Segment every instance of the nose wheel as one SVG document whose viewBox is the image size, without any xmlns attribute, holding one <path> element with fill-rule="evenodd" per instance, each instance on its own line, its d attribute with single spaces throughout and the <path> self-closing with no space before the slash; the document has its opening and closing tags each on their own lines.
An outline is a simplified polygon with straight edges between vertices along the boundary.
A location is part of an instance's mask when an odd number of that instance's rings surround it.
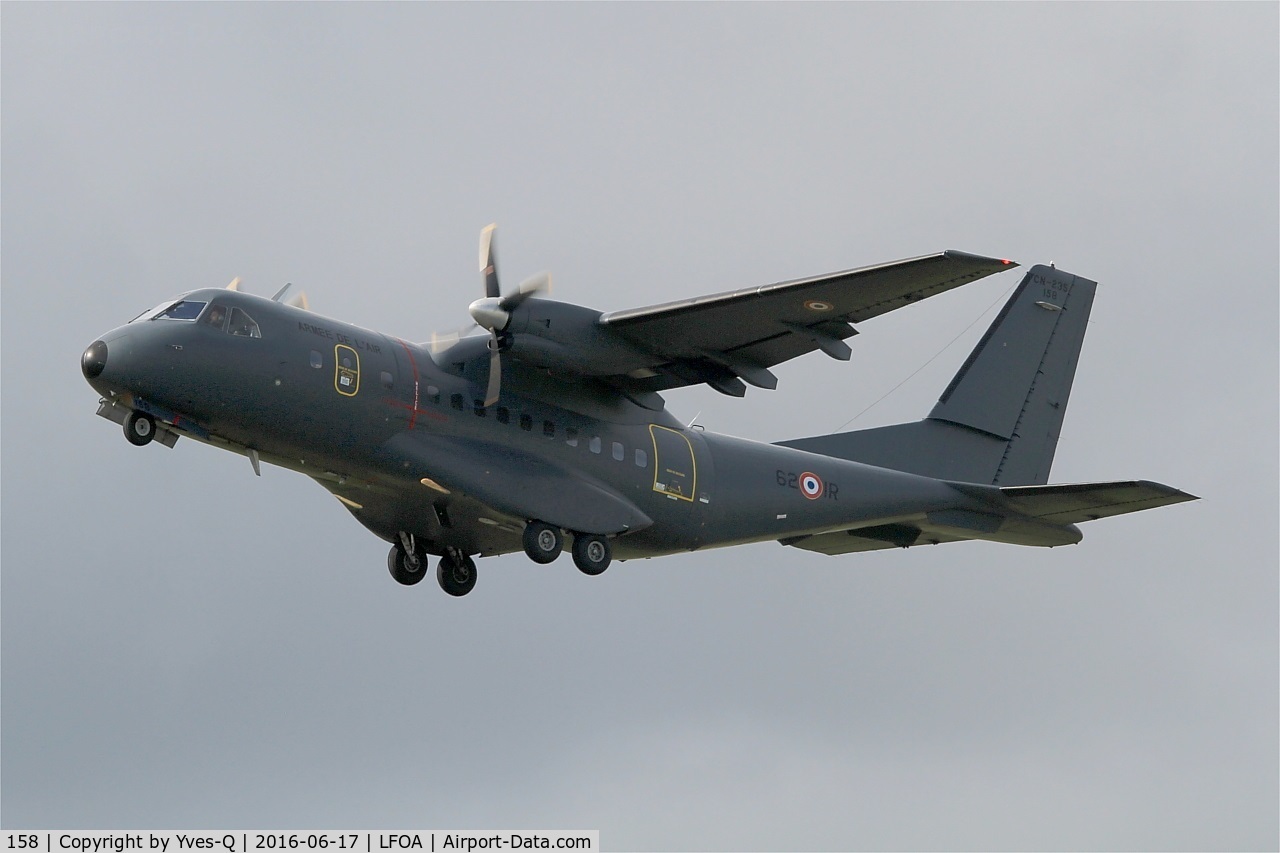
<svg viewBox="0 0 1280 853">
<path fill-rule="evenodd" d="M 149 415 L 140 411 L 134 410 L 127 415 L 123 426 L 125 435 L 128 441 L 136 446 L 144 446 L 148 444 L 154 439 L 156 432 L 155 420 Z"/>
</svg>

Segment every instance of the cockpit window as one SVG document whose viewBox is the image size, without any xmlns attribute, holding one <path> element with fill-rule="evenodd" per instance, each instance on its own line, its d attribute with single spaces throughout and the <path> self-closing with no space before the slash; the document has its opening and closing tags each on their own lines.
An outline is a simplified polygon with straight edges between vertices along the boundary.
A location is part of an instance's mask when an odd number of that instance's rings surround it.
<svg viewBox="0 0 1280 853">
<path fill-rule="evenodd" d="M 171 301 L 166 301 L 138 315 L 128 322 L 132 323 L 141 320 L 147 320 L 151 319 L 173 304 Z"/>
<path fill-rule="evenodd" d="M 201 323 L 225 331 L 227 322 L 228 314 L 226 307 L 214 301 L 209 307 L 200 320 Z"/>
<path fill-rule="evenodd" d="M 157 315 L 154 319 L 167 319 L 193 321 L 197 318 L 207 303 L 183 300 L 174 304 Z"/>
<path fill-rule="evenodd" d="M 229 330 L 232 335 L 256 338 L 260 338 L 261 334 L 258 324 L 245 312 L 239 308 L 231 308 Z"/>
</svg>

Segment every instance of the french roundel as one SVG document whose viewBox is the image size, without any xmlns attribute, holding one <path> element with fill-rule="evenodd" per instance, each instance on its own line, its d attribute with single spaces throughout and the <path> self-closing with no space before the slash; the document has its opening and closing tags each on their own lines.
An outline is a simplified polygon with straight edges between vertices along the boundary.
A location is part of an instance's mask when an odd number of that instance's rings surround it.
<svg viewBox="0 0 1280 853">
<path fill-rule="evenodd" d="M 810 472 L 806 472 L 800 475 L 799 482 L 799 487 L 802 494 L 808 499 L 812 500 L 820 498 L 824 492 L 824 484 L 821 478 L 815 474 Z"/>
</svg>

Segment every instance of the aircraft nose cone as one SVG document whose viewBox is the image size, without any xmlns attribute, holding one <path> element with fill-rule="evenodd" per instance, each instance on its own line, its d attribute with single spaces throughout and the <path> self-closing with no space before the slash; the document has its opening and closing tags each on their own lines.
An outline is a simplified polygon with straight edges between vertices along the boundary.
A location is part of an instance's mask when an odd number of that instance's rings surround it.
<svg viewBox="0 0 1280 853">
<path fill-rule="evenodd" d="M 86 379 L 92 379 L 101 375 L 105 368 L 108 351 L 106 343 L 98 339 L 88 347 L 82 356 L 82 371 Z"/>
</svg>

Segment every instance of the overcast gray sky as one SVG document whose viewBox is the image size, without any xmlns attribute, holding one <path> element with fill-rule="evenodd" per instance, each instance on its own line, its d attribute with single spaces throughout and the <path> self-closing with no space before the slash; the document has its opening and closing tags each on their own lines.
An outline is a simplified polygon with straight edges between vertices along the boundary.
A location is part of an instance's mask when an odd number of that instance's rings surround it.
<svg viewBox="0 0 1280 853">
<path fill-rule="evenodd" d="M 599 827 L 605 848 L 1042 848 L 1275 849 L 1278 839 L 1277 454 L 1278 5 L 883 5 L 3 4 L 3 196 L 3 824 L 9 828 Z M 1053 480 L 1157 479 L 1204 497 L 1202 501 L 1087 525 L 1082 545 L 1049 551 L 976 543 L 831 558 L 768 544 L 617 565 L 598 579 L 515 555 L 482 562 L 480 586 L 465 601 L 390 580 L 380 543 L 308 479 L 193 443 L 135 449 L 95 409 L 77 359 L 92 339 L 168 296 L 242 276 L 255 293 L 300 283 L 318 311 L 413 340 L 462 323 L 481 286 L 475 264 L 478 229 L 496 219 L 508 280 L 550 268 L 559 298 L 610 311 L 953 248 L 1057 266 L 1101 282 Z M 768 441 L 835 430 L 926 362 L 1017 283 L 1011 272 L 863 325 L 850 364 L 811 355 L 779 369 L 780 388 L 733 401 L 703 387 L 670 394 L 670 409 L 716 430 Z M 985 326 L 990 313 L 913 379 L 851 425 L 869 427 L 923 416 Z"/>
</svg>

